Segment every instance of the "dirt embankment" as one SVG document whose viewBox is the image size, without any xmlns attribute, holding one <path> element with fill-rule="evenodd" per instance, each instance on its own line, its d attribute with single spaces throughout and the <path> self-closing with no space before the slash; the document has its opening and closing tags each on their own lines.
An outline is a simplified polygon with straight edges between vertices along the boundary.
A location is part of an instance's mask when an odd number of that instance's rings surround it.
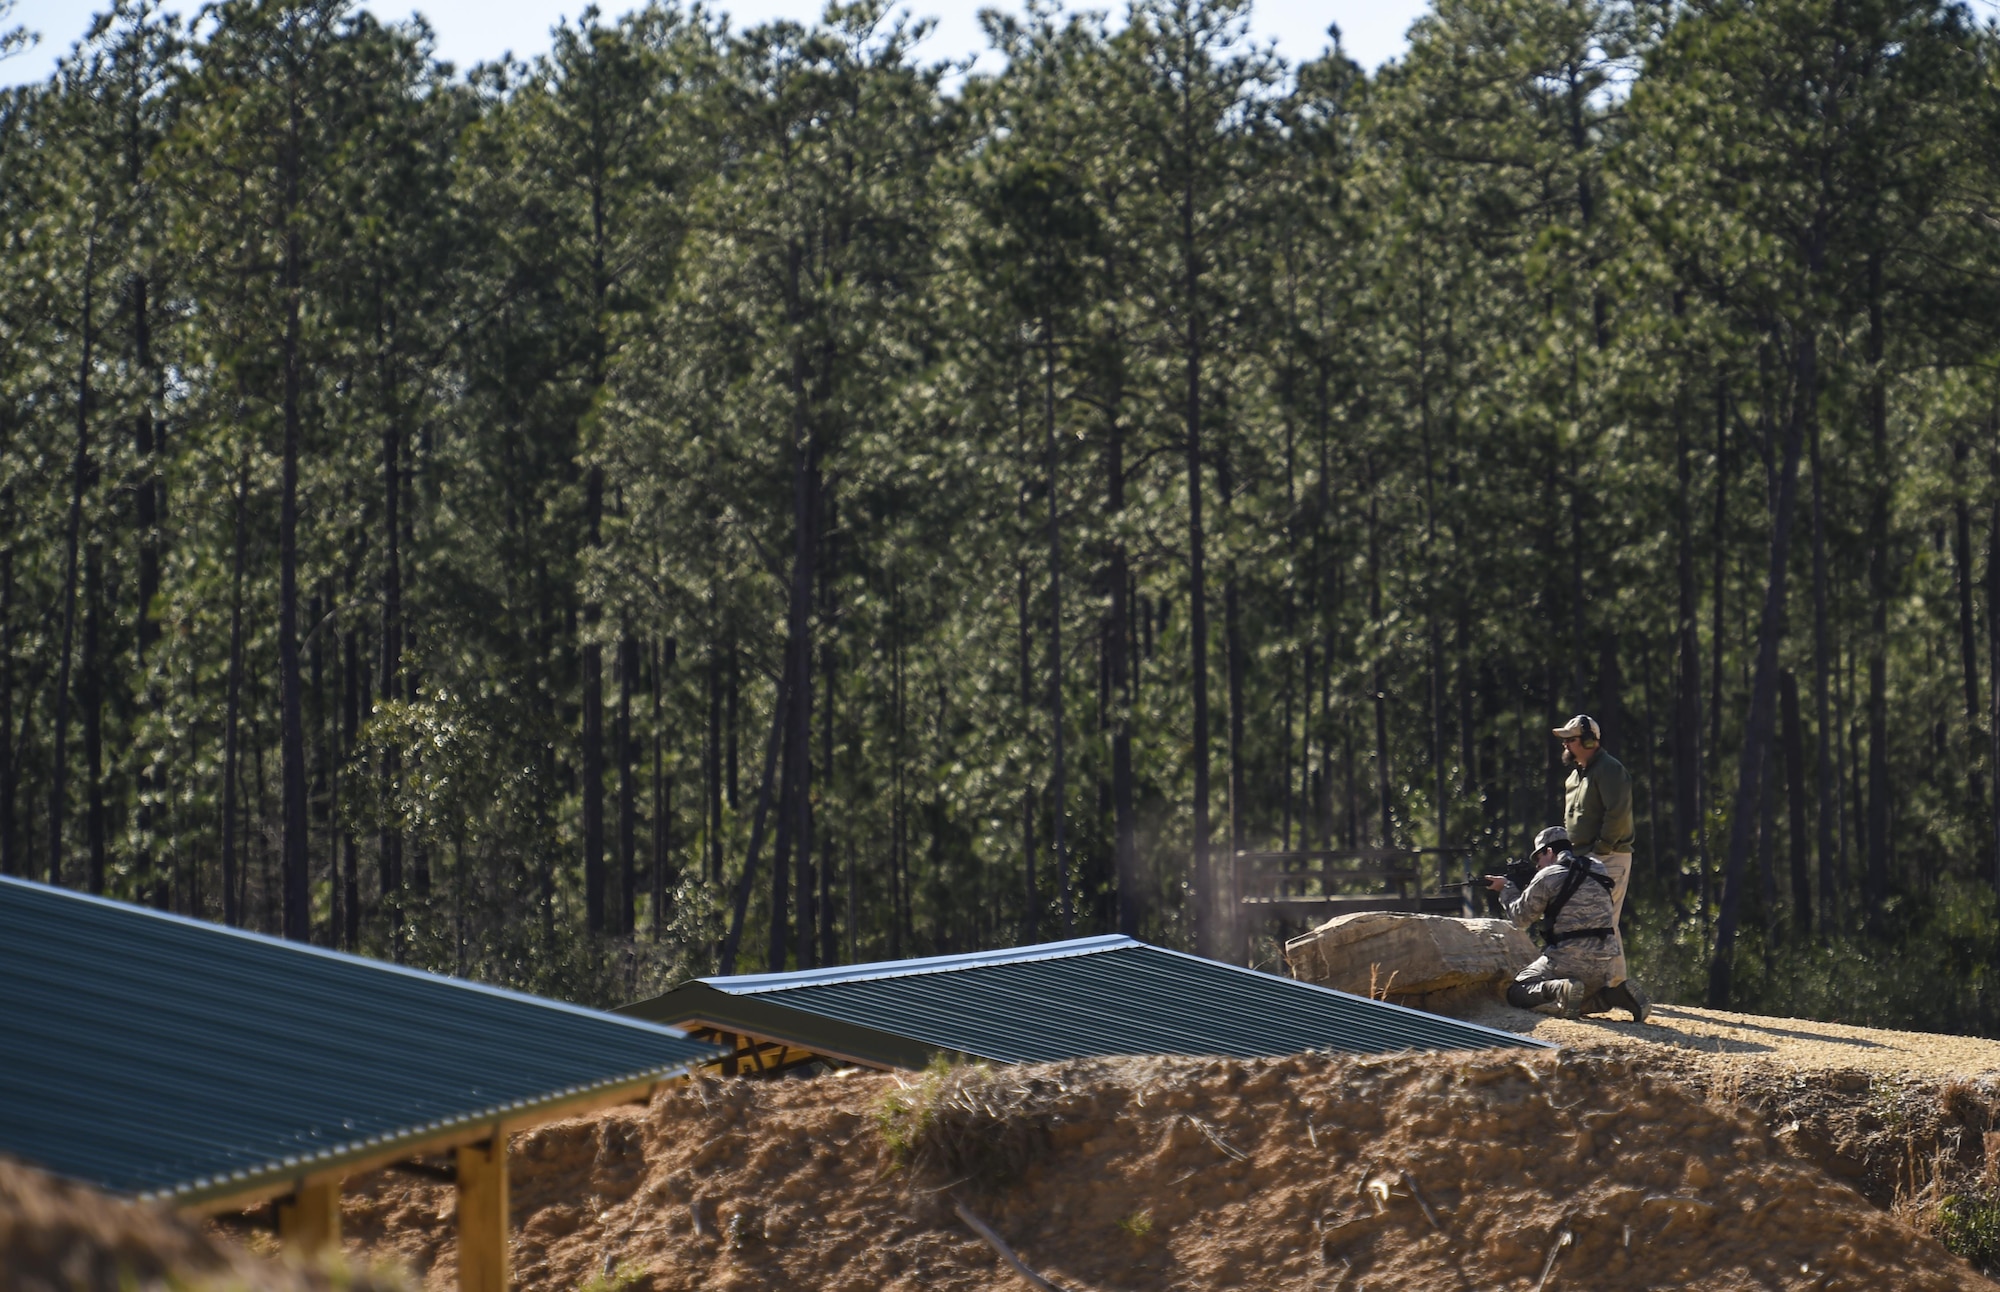
<svg viewBox="0 0 2000 1292">
<path fill-rule="evenodd" d="M 122 1201 L 0 1159 L 0 1292 L 334 1292 L 406 1292 L 407 1283 L 398 1271 L 335 1261 L 306 1270 L 262 1259 L 161 1208 Z"/>
<path fill-rule="evenodd" d="M 1855 1187 L 1879 1207 L 1896 1210 L 1923 1229 L 1951 1233 L 1960 1248 L 2000 1265 L 2000 1042 L 1978 1038 L 1887 1030 L 1677 1006 L 1660 1007 L 1646 1026 L 1605 1019 L 1568 1021 L 1495 1006 L 1475 1016 L 1479 1022 L 1556 1042 L 1572 1050 L 1624 1055 L 1718 1106 L 1741 1106 L 1788 1149 Z"/>
<path fill-rule="evenodd" d="M 695 1081 L 636 1109 L 541 1129 L 515 1141 L 516 1286 L 527 1292 L 562 1292 L 588 1285 L 662 1292 L 711 1288 L 964 1289 L 1020 1285 L 954 1209 L 965 1206 L 1051 1280 L 1069 1289 L 1384 1288 L 1995 1288 L 1938 1245 L 1789 1151 L 1761 1117 L 1714 1110 L 1682 1084 L 1618 1053 L 1494 1053 L 1359 1059 L 1308 1056 L 1266 1061 L 1128 1059 L 899 1078 L 858 1074 L 801 1081 Z M 405 1257 L 432 1288 L 448 1288 L 453 1272 L 448 1189 L 403 1177 L 377 1176 L 351 1186 L 345 1225 L 355 1244 Z"/>
</svg>

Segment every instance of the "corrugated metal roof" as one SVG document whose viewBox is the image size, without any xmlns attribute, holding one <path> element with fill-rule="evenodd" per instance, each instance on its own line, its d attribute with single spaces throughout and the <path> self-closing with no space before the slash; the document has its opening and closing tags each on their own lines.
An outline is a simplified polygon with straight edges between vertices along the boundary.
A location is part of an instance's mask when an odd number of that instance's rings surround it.
<svg viewBox="0 0 2000 1292">
<path fill-rule="evenodd" d="M 1110 935 L 1001 951 L 805 971 L 696 980 L 624 1011 L 665 1022 L 704 1022 L 784 1041 L 821 1053 L 896 1066 L 915 1066 L 939 1052 L 1002 1062 L 1034 1062 L 1095 1055 L 1142 1054 L 1269 1056 L 1316 1050 L 1355 1053 L 1545 1046 L 1530 1038 Z"/>
<path fill-rule="evenodd" d="M 245 1192 L 265 1180 L 292 1176 L 592 1093 L 673 1075 L 717 1053 L 669 1028 L 0 876 L 0 1153 L 115 1192 L 190 1201 Z"/>
</svg>

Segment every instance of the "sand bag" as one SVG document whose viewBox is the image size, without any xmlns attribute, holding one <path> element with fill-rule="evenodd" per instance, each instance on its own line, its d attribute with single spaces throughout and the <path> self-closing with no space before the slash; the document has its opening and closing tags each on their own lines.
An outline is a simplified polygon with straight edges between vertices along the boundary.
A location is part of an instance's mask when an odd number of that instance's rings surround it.
<svg viewBox="0 0 2000 1292">
<path fill-rule="evenodd" d="M 1364 996 L 1443 1012 L 1498 996 L 1516 973 L 1536 957 L 1536 948 L 1525 933 L 1503 920 L 1389 912 L 1362 912 L 1340 916 L 1285 944 L 1287 967 L 1295 978 Z"/>
</svg>

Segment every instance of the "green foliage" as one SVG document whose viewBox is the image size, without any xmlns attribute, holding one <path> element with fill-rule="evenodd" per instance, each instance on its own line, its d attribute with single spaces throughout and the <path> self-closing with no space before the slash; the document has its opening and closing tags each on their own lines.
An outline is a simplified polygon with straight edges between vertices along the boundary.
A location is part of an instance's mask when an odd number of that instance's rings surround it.
<svg viewBox="0 0 2000 1292">
<path fill-rule="evenodd" d="M 1934 1231 L 1948 1249 L 1983 1270 L 1990 1270 L 2000 1263 L 2000 1200 L 1984 1194 L 1951 1194 L 1942 1199 L 1935 1208 L 1931 1218 Z"/>
<path fill-rule="evenodd" d="M 651 1272 L 643 1266 L 634 1266 L 621 1263 L 592 1278 L 580 1286 L 579 1292 L 626 1292 L 635 1285 L 649 1278 Z"/>
<path fill-rule="evenodd" d="M 1367 74 L 1339 51 L 1291 68 L 1251 41 L 1237 0 L 1146 0 L 1121 28 L 1044 3 L 988 24 L 1003 70 L 953 79 L 913 54 L 921 29 L 872 1 L 748 30 L 670 3 L 567 23 L 535 62 L 448 69 L 421 23 L 384 24 L 344 0 L 228 0 L 192 30 L 140 0 L 121 0 L 51 80 L 0 101 L 0 869 L 599 1004 L 692 974 L 952 951 L 1115 929 L 1220 955 L 1271 955 L 1283 928 L 1235 924 L 1228 860 L 1237 850 L 1465 846 L 1492 869 L 1560 810 L 1550 719 L 1592 711 L 1638 785 L 1632 959 L 1664 1000 L 1706 996 L 1720 949 L 1733 1005 L 1864 1022 L 2000 1030 L 1994 571 L 2000 532 L 1993 232 L 1995 33 L 1930 0 L 1723 2 L 1667 10 L 1549 0 L 1438 0 L 1399 61 Z M 1795 446 L 1792 528 L 1773 522 Z"/>
<path fill-rule="evenodd" d="M 957 1067 L 946 1055 L 935 1055 L 914 1086 L 898 1082 L 896 1089 L 884 1093 L 874 1112 L 877 1129 L 894 1162 L 900 1166 L 906 1165 L 933 1127 L 941 1101 Z"/>
</svg>

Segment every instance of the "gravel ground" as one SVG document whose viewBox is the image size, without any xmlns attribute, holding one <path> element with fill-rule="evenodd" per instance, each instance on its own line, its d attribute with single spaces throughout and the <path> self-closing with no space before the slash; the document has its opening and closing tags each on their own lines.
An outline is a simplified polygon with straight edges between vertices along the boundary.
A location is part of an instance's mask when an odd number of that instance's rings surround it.
<svg viewBox="0 0 2000 1292">
<path fill-rule="evenodd" d="M 1656 1005 L 1650 1022 L 1642 1026 L 1625 1021 L 1624 1012 L 1573 1021 L 1538 1015 L 1495 1004 L 1473 1015 L 1471 1020 L 1564 1045 L 1632 1044 L 1776 1062 L 1804 1070 L 1863 1070 L 1891 1075 L 1909 1075 L 1945 1080 L 2000 1072 L 2000 1041 L 1958 1036 L 1874 1029 L 1806 1020 L 1766 1017 L 1676 1005 Z"/>
</svg>

